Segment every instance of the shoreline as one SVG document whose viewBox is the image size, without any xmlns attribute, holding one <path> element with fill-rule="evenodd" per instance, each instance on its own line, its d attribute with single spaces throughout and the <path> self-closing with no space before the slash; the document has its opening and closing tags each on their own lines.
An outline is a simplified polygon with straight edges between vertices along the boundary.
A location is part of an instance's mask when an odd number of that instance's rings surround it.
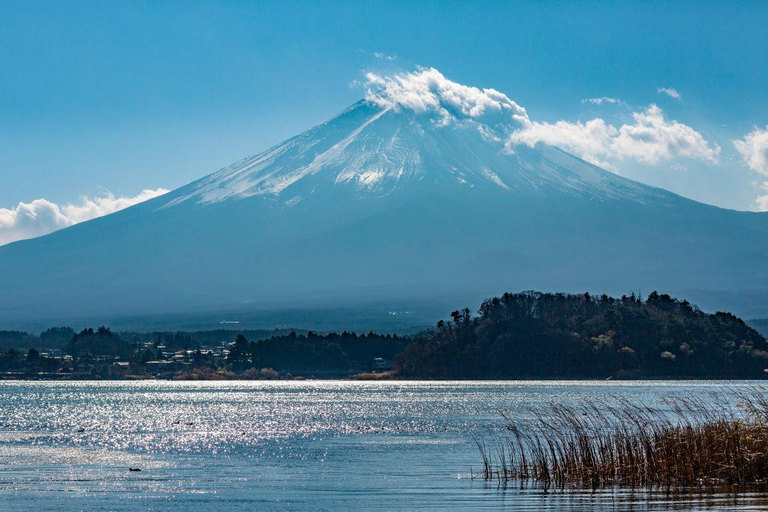
<svg viewBox="0 0 768 512">
<path fill-rule="evenodd" d="M 258 379 L 250 378 L 182 378 L 150 376 L 140 376 L 117 378 L 62 378 L 48 377 L 10 378 L 0 376 L 0 382 L 37 382 L 50 381 L 73 382 L 129 382 L 133 381 L 186 382 L 268 382 L 312 381 L 387 382 L 532 382 L 600 382 L 604 383 L 617 382 L 641 382 L 674 381 L 685 382 L 698 381 L 743 382 L 747 381 L 758 383 L 768 382 L 768 378 L 764 379 L 733 377 L 699 376 L 691 377 L 669 376 L 659 376 L 631 378 L 612 378 L 604 379 L 588 377 L 527 377 L 505 378 L 444 378 L 440 379 L 406 378 L 394 376 L 370 377 L 360 377 L 356 374 L 346 376 L 323 377 L 307 376 L 296 376 L 281 378 Z"/>
</svg>

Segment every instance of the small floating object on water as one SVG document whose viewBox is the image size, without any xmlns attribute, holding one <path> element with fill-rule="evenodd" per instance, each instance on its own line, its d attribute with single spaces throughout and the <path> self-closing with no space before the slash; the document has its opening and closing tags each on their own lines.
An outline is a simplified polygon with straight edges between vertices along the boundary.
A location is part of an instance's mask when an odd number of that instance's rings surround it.
<svg viewBox="0 0 768 512">
<path fill-rule="evenodd" d="M 85 431 L 85 429 L 83 428 L 81 428 L 76 431 L 79 433 L 84 433 Z"/>
<path fill-rule="evenodd" d="M 130 472 L 138 472 L 143 471 L 139 468 L 134 468 L 130 467 L 128 468 Z"/>
<path fill-rule="evenodd" d="M 187 422 L 186 424 L 187 426 L 191 426 L 195 424 L 192 422 Z"/>
</svg>

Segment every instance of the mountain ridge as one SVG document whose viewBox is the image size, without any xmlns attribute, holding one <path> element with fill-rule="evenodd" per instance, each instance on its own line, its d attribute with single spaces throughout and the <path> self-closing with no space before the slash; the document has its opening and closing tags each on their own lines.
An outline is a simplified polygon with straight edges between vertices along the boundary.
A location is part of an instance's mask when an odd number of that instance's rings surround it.
<svg viewBox="0 0 768 512">
<path fill-rule="evenodd" d="M 190 200 L 205 204 L 250 197 L 280 197 L 288 207 L 304 198 L 290 193 L 306 179 L 322 183 L 323 178 L 332 178 L 333 185 L 351 185 L 359 195 L 366 192 L 376 197 L 393 193 L 400 181 L 440 181 L 448 178 L 435 174 L 435 169 L 448 174 L 451 182 L 471 188 L 488 184 L 517 193 L 543 187 L 553 187 L 599 197 L 626 197 L 630 193 L 661 197 L 671 196 L 669 192 L 632 181 L 607 171 L 556 148 L 540 143 L 535 150 L 522 145 L 511 151 L 505 141 L 483 133 L 484 125 L 436 125 L 431 117 L 377 106 L 363 99 L 338 116 L 253 156 L 244 159 L 180 188 L 165 197 L 169 208 Z M 562 173 L 561 168 L 564 159 L 572 163 L 574 158 L 580 164 Z M 452 144 L 462 145 L 460 153 Z M 287 159 L 291 163 L 287 168 L 282 162 Z M 460 138 L 450 131 L 460 132 Z M 499 168 L 507 172 L 502 177 Z"/>
</svg>

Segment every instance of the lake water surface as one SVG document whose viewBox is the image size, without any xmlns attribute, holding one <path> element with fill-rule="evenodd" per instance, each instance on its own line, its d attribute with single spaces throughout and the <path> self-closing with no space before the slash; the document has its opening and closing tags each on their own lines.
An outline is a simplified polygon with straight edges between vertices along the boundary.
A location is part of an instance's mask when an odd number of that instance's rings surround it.
<svg viewBox="0 0 768 512">
<path fill-rule="evenodd" d="M 499 410 L 523 419 L 534 409 L 553 401 L 580 402 L 617 395 L 652 406 L 671 394 L 705 394 L 722 388 L 722 382 L 576 382 L 572 381 L 460 382 L 360 382 L 338 381 L 244 382 L 5 382 L 0 382 L 0 508 L 4 511 L 31 510 L 276 510 L 471 509 L 494 510 L 745 510 L 768 509 L 768 493 L 761 489 L 709 492 L 694 491 L 673 494 L 663 491 L 547 491 L 537 488 L 506 487 L 469 477 L 480 468 L 481 458 L 472 435 L 492 440 L 504 426 Z"/>
</svg>

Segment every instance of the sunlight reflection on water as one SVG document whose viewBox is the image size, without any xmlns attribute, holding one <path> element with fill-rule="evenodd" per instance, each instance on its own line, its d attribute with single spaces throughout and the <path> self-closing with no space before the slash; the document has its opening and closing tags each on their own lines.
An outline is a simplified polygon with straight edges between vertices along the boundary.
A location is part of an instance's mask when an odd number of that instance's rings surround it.
<svg viewBox="0 0 768 512">
<path fill-rule="evenodd" d="M 617 510 L 755 509 L 766 505 L 764 492 L 678 494 L 618 491 L 595 493 L 577 491 L 545 493 L 536 488 L 500 487 L 468 478 L 481 461 L 471 435 L 491 435 L 501 427 L 500 409 L 523 419 L 530 409 L 556 399 L 571 403 L 616 393 L 646 404 L 657 404 L 663 395 L 678 393 L 705 393 L 720 388 L 721 383 L 701 382 L 488 382 L 360 382 L 336 381 L 266 382 L 4 382 L 0 383 L 0 498 L 6 510 L 108 509 L 113 510 L 153 509 L 208 510 L 212 507 L 333 510 L 342 508 L 449 509 L 479 508 Z"/>
</svg>

